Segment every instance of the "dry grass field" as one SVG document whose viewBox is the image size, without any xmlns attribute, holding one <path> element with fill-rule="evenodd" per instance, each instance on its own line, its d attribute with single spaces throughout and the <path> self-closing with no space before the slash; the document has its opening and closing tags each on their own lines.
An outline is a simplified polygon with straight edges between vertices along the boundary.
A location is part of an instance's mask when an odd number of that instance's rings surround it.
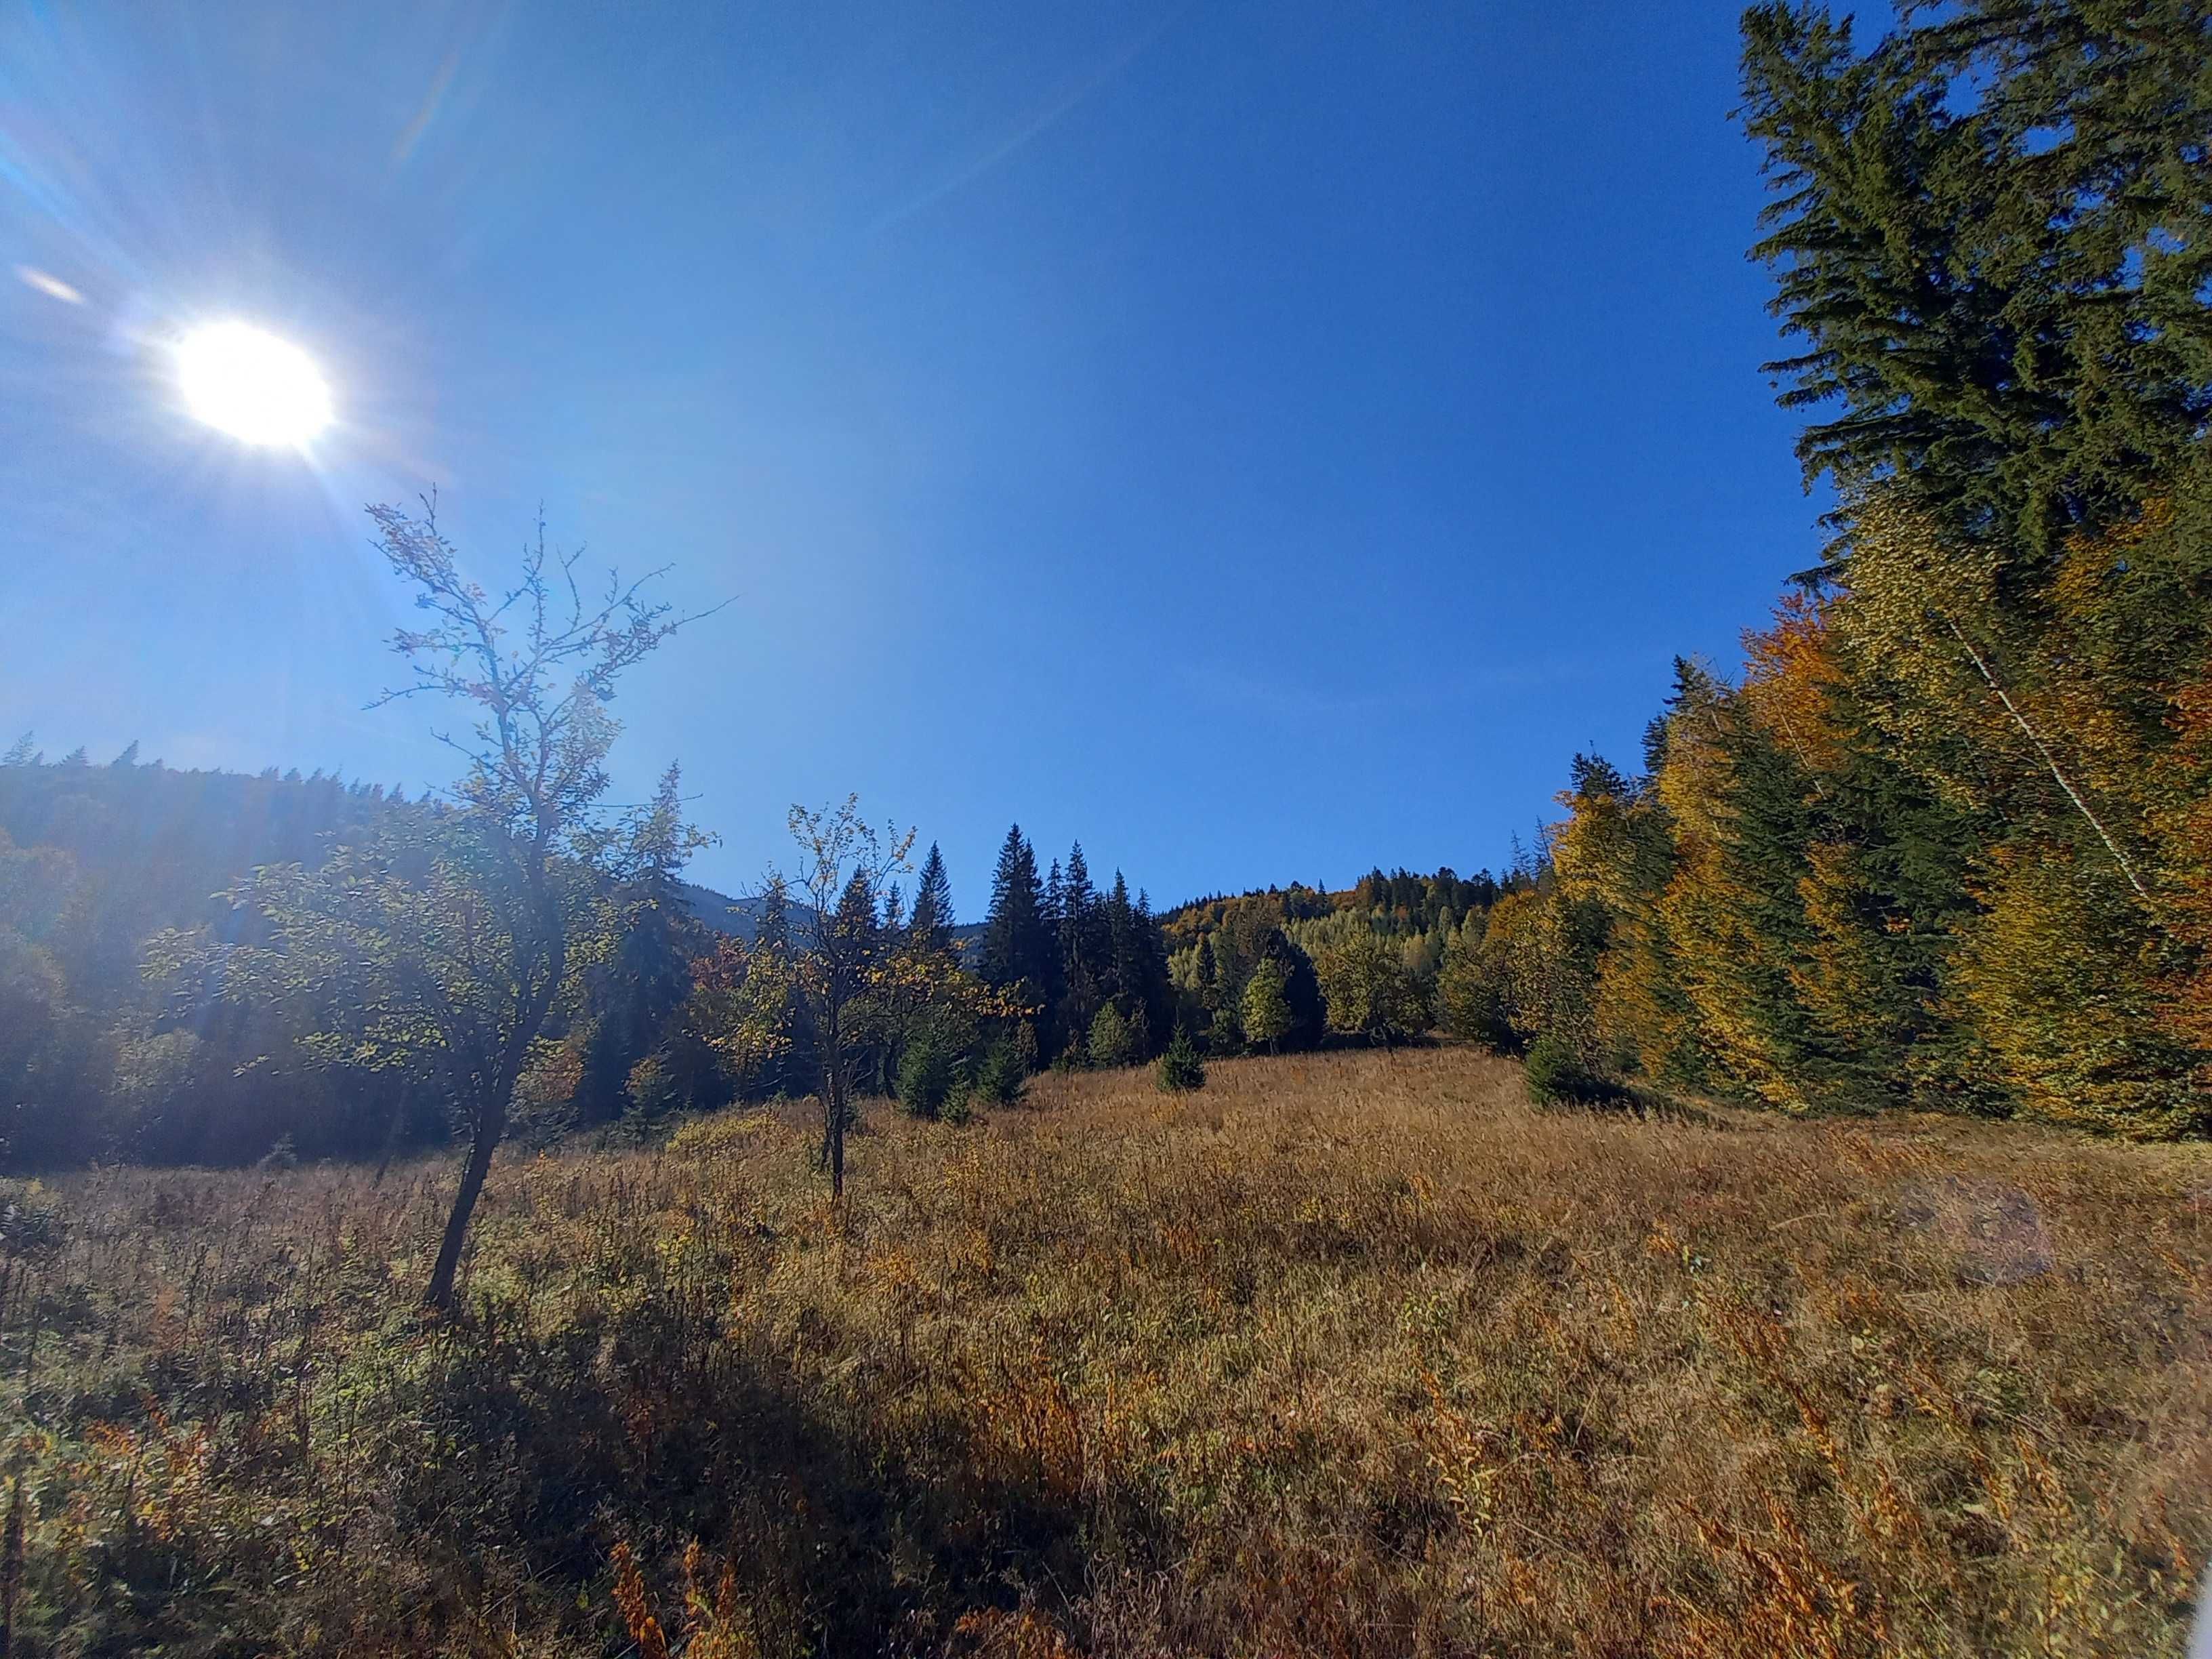
<svg viewBox="0 0 2212 1659">
<path fill-rule="evenodd" d="M 841 1215 L 811 1170 L 802 1108 L 702 1121 L 659 1149 L 514 1157 L 495 1173 L 468 1272 L 466 1316 L 433 1327 L 413 1308 L 453 1178 L 447 1165 L 218 1174 L 112 1171 L 15 1191 L 0 1224 L 0 1392 L 9 1450 L 0 1596 L 14 1654 L 969 1655 L 2174 1655 L 2212 1537 L 2212 1158 L 2204 1148 L 2094 1145 L 2029 1130 L 1952 1122 L 1652 1121 L 1532 1111 L 1506 1063 L 1449 1050 L 1225 1063 L 1202 1094 L 1164 1097 L 1144 1073 L 1037 1080 L 1027 1106 L 958 1127 L 872 1109 Z"/>
</svg>

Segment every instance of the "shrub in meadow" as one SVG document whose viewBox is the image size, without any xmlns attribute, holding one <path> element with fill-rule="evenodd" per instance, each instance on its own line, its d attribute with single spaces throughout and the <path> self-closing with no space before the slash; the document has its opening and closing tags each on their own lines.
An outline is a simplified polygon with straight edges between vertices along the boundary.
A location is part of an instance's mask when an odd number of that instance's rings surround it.
<svg viewBox="0 0 2212 1659">
<path fill-rule="evenodd" d="M 1532 1098 L 1541 1103 L 1602 1104 L 1621 1097 L 1620 1086 L 1598 1074 L 1569 1041 L 1553 1032 L 1545 1032 L 1530 1046 L 1524 1062 L 1524 1077 Z"/>
<path fill-rule="evenodd" d="M 1017 1045 L 1003 1040 L 991 1046 L 976 1065 L 970 1091 L 970 1098 L 979 1103 L 1009 1106 L 1018 1103 L 1026 1085 L 1026 1067 Z"/>
<path fill-rule="evenodd" d="M 899 1064 L 896 1083 L 898 1097 L 911 1114 L 933 1120 L 942 1115 L 957 1083 L 955 1055 L 934 1033 L 924 1032 L 910 1042 Z"/>
<path fill-rule="evenodd" d="M 1158 1060 L 1157 1083 L 1163 1092 L 1184 1092 L 1204 1088 L 1206 1071 L 1187 1028 L 1179 1025 L 1172 1042 Z"/>
</svg>

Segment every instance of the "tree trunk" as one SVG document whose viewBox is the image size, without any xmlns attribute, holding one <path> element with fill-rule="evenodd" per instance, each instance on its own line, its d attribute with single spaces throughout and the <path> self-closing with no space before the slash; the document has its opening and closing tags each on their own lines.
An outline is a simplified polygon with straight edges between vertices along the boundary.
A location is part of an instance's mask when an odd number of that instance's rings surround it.
<svg viewBox="0 0 2212 1659">
<path fill-rule="evenodd" d="M 832 1177 L 832 1200 L 842 1200 L 844 1165 L 844 1138 L 848 1085 L 842 1021 L 842 1004 L 834 988 L 825 999 L 818 1036 L 822 1046 L 824 1127 L 823 1153 Z"/>
<path fill-rule="evenodd" d="M 830 1156 L 833 1201 L 841 1200 L 843 1194 L 846 1115 L 845 1093 L 842 1079 L 833 1076 L 829 1109 L 830 1117 Z"/>
<path fill-rule="evenodd" d="M 427 1305 L 449 1313 L 455 1304 L 455 1279 L 474 1208 L 485 1182 L 503 1127 L 505 1113 L 501 1109 L 482 1120 L 475 1134 L 424 1300 Z"/>
</svg>

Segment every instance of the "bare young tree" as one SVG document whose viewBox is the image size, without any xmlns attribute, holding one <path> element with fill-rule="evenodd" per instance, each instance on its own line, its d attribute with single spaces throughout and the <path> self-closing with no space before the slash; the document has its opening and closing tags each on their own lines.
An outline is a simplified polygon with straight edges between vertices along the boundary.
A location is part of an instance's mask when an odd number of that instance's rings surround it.
<svg viewBox="0 0 2212 1659">
<path fill-rule="evenodd" d="M 823 1161 L 830 1170 L 835 1199 L 843 1193 L 845 1134 L 851 1120 L 852 1009 L 876 984 L 884 946 L 877 907 L 894 875 L 907 869 L 915 834 L 887 824 L 879 831 L 860 817 L 857 795 L 849 795 L 839 807 L 814 811 L 793 805 L 787 823 L 801 856 L 793 884 L 804 896 L 808 912 L 799 921 L 795 980 L 813 1018 L 822 1066 Z"/>
<path fill-rule="evenodd" d="M 627 583 L 610 570 L 604 588 L 588 595 L 577 579 L 581 553 L 549 550 L 542 516 L 514 585 L 495 598 L 461 573 L 453 549 L 438 528 L 434 496 L 416 514 L 388 504 L 369 507 L 379 550 L 429 617 L 423 627 L 398 629 L 391 641 L 410 676 L 371 706 L 422 696 L 454 700 L 475 716 L 465 733 L 436 733 L 466 764 L 451 794 L 465 833 L 468 914 L 447 918 L 410 906 L 422 925 L 399 936 L 413 959 L 392 964 L 428 1024 L 469 1150 L 425 1297 L 433 1306 L 449 1308 L 471 1218 L 507 1125 L 515 1087 L 570 969 L 569 951 L 578 921 L 620 871 L 635 831 L 664 839 L 674 830 L 656 817 L 629 825 L 605 806 L 606 758 L 618 726 L 605 712 L 622 676 L 696 617 L 679 616 L 643 592 L 665 568 Z"/>
</svg>

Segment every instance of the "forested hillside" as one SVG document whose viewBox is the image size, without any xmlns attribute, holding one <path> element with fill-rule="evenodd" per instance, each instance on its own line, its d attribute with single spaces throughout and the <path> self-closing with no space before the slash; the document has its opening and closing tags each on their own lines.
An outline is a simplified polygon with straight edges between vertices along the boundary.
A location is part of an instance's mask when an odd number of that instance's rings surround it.
<svg viewBox="0 0 2212 1659">
<path fill-rule="evenodd" d="M 450 1132 L 434 1084 L 388 1067 L 326 1064 L 290 1014 L 184 975 L 180 941 L 265 942 L 266 922 L 229 895 L 261 866 L 314 868 L 394 826 L 434 817 L 444 809 L 385 787 L 324 775 L 181 771 L 139 758 L 135 745 L 107 764 L 92 764 L 81 750 L 51 763 L 26 738 L 0 757 L 0 1092 L 8 1159 L 31 1167 L 97 1158 L 229 1162 L 260 1157 L 287 1143 L 299 1154 L 370 1154 L 445 1139 Z M 693 958 L 711 954 L 715 934 L 751 938 L 766 900 L 738 899 L 672 878 L 659 926 L 644 927 L 632 907 L 619 948 L 586 970 L 564 1011 L 560 1027 L 579 1064 L 566 1101 L 574 1121 L 599 1121 L 626 1110 L 628 1073 L 658 1042 Z"/>
<path fill-rule="evenodd" d="M 1546 1073 L 1736 1095 L 1791 1110 L 1900 1104 L 2043 1118 L 2146 1137 L 2203 1131 L 2212 1116 L 2212 463 L 2204 441 L 2212 405 L 2212 42 L 2203 7 L 2176 1 L 2118 10 L 1977 2 L 1934 13 L 1863 51 L 1846 21 L 1783 5 L 1747 15 L 1745 123 L 1765 150 L 1775 193 L 1757 253 L 1777 274 L 1776 312 L 1802 349 L 1771 368 L 1809 419 L 1798 453 L 1841 496 L 1826 561 L 1784 594 L 1735 676 L 1686 659 L 1632 769 L 1581 756 L 1535 890 L 1500 905 L 1464 978 L 1460 1024 L 1540 1048 Z"/>
<path fill-rule="evenodd" d="M 23 740 L 0 763 L 0 1098 L 9 1160 L 32 1165 L 127 1155 L 158 1159 L 259 1156 L 286 1134 L 322 1149 L 370 1147 L 400 1103 L 389 1091 L 323 1088 L 314 1078 L 280 1076 L 261 1060 L 276 1039 L 265 1017 L 248 1009 L 183 1011 L 143 972 L 149 942 L 171 929 L 204 929 L 221 938 L 245 921 L 215 896 L 259 863 L 319 862 L 331 846 L 362 836 L 390 814 L 416 811 L 398 792 L 320 776 L 180 772 L 139 761 L 134 747 L 106 765 L 89 764 L 81 750 L 50 765 Z"/>
<path fill-rule="evenodd" d="M 447 1086 L 433 1069 L 349 1036 L 349 1011 L 267 993 L 267 979 L 233 973 L 234 953 L 284 950 L 258 872 L 318 874 L 390 842 L 436 837 L 459 819 L 453 807 L 334 776 L 177 771 L 128 752 L 101 766 L 78 752 L 51 763 L 25 738 L 0 759 L 0 1091 L 7 1106 L 6 1158 L 21 1169 L 118 1158 L 155 1162 L 239 1162 L 270 1154 L 378 1156 L 449 1137 Z M 935 848 L 914 874 L 910 903 L 896 876 L 832 896 L 879 994 L 860 999 L 846 1036 L 857 1085 L 933 1115 L 973 1085 L 1009 1098 L 1036 1064 L 1135 1064 L 1164 1048 L 1179 1018 L 1159 932 L 1142 893 L 1092 887 L 1079 845 L 1043 879 L 1016 830 L 984 923 L 960 925 Z M 797 980 L 815 911 L 781 885 L 737 900 L 677 878 L 682 851 L 671 841 L 654 860 L 605 881 L 519 1091 L 527 1128 L 542 1134 L 815 1090 L 822 1061 L 814 1016 Z"/>
<path fill-rule="evenodd" d="M 1441 972 L 1448 954 L 1466 951 L 1483 937 L 1490 911 L 1502 896 L 1527 888 L 1534 872 L 1516 869 L 1502 882 L 1485 872 L 1464 879 L 1448 866 L 1427 876 L 1376 869 L 1341 892 L 1302 884 L 1191 902 L 1164 918 L 1170 969 L 1188 1023 L 1205 1032 L 1211 1051 L 1221 1054 L 1310 1047 L 1331 1036 L 1386 1042 L 1427 1031 L 1437 1018 Z"/>
<path fill-rule="evenodd" d="M 304 876 L 451 819 L 451 807 L 334 777 L 177 771 L 127 752 L 109 764 L 47 760 L 24 741 L 0 765 L 0 951 L 5 953 L 0 1089 L 8 1103 L 7 1158 L 25 1169 L 93 1160 L 238 1163 L 270 1154 L 381 1156 L 449 1136 L 445 1086 L 431 1070 L 343 1040 L 342 1010 L 263 994 L 265 981 L 231 974 L 229 951 L 268 950 L 276 924 L 256 901 L 256 872 L 296 867 Z M 933 1115 L 969 1093 L 1012 1099 L 1033 1068 L 1136 1065 L 1162 1053 L 1180 1030 L 1216 1056 L 1413 1036 L 1431 1026 L 1439 968 L 1457 941 L 1478 939 L 1491 905 L 1533 878 L 1373 873 L 1339 893 L 1301 887 L 1193 902 L 1159 919 L 1121 873 L 1095 883 L 1079 842 L 1042 872 L 1018 827 L 1002 847 L 984 920 L 962 925 L 935 847 L 912 873 L 840 893 L 834 908 L 877 988 L 857 1000 L 845 1034 L 856 1086 Z M 520 1090 L 530 1132 L 659 1122 L 670 1114 L 815 1090 L 823 1060 L 815 1016 L 797 981 L 814 911 L 781 884 L 738 900 L 679 879 L 673 852 L 605 884 L 571 983 L 555 1006 Z"/>
<path fill-rule="evenodd" d="M 2212 57 L 2201 5 L 2166 0 L 2112 24 L 2073 7 L 1975 1 L 1864 45 L 1821 12 L 1769 5 L 1746 15 L 1744 118 L 1774 185 L 1759 256 L 1777 275 L 1776 313 L 1802 349 L 1771 367 L 1786 403 L 1808 411 L 1799 456 L 1839 497 L 1825 562 L 1795 579 L 1735 672 L 1685 659 L 1633 763 L 1577 756 L 1561 821 L 1506 878 L 1373 873 L 1345 891 L 1298 885 L 1193 902 L 1158 918 L 1142 886 L 1094 877 L 1079 843 L 1044 867 L 1018 827 L 1000 848 L 985 921 L 960 929 L 937 849 L 916 869 L 901 844 L 856 864 L 849 811 L 818 889 L 726 901 L 678 878 L 694 845 L 669 781 L 655 819 L 617 826 L 584 796 L 551 819 L 572 846 L 517 840 L 567 908 L 544 935 L 560 969 L 494 1066 L 536 1130 L 636 1121 L 817 1086 L 827 1021 L 837 1076 L 933 1115 L 973 1096 L 1005 1102 L 1036 1068 L 1144 1062 L 1182 1037 L 1218 1055 L 1449 1033 L 1529 1056 L 1540 1089 L 1596 1099 L 1634 1090 L 1728 1097 L 1796 1111 L 1911 1105 L 2169 1137 L 2212 1126 Z M 305 985 L 311 918 L 331 923 L 351 881 L 398 897 L 442 867 L 454 898 L 484 893 L 481 776 L 441 808 L 331 777 L 236 776 L 35 756 L 27 739 L 0 764 L 0 1068 L 8 1158 L 24 1168 L 105 1158 L 236 1160 L 280 1151 L 363 1155 L 441 1138 L 459 1084 L 422 1058 L 426 1006 L 394 988 L 373 1020 Z M 470 596 L 434 523 L 374 509 L 393 568 L 465 621 Z M 608 615 L 593 649 L 643 652 L 678 624 L 654 608 Z M 390 934 L 355 915 L 332 973 Z M 403 653 L 467 642 L 466 631 L 400 635 Z M 501 798 L 528 832 L 527 779 Z"/>
</svg>

